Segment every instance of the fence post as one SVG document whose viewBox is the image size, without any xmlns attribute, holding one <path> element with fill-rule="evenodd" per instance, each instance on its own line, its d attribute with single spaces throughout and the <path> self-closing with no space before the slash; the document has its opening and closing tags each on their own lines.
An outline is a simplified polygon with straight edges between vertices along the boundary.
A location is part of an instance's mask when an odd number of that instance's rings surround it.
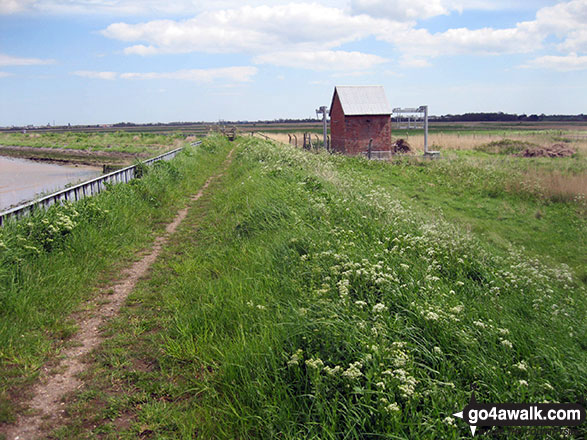
<svg viewBox="0 0 587 440">
<path fill-rule="evenodd" d="M 368 157 L 369 161 L 371 159 L 372 149 L 372 141 L 374 140 L 370 139 L 369 141 L 368 150 Z"/>
</svg>

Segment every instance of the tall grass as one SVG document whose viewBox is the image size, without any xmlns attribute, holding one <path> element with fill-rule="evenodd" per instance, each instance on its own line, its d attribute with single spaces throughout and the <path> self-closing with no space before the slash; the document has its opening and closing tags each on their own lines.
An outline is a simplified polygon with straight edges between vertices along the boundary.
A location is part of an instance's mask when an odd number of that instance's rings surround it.
<svg viewBox="0 0 587 440">
<path fill-rule="evenodd" d="M 464 408 L 475 384 L 477 400 L 488 402 L 578 402 L 585 398 L 586 351 L 585 289 L 564 266 L 546 264 L 513 247 L 506 253 L 437 216 L 429 218 L 409 209 L 388 190 L 372 179 L 385 165 L 359 159 L 308 153 L 254 139 L 245 140 L 222 186 L 206 200 L 206 214 L 193 213 L 163 260 L 132 299 L 144 302 L 142 311 L 131 310 L 125 322 L 140 321 L 147 314 L 160 335 L 142 340 L 158 353 L 153 372 L 125 376 L 127 391 L 141 396 L 140 404 L 126 406 L 136 421 L 128 430 L 136 435 L 146 430 L 156 436 L 170 438 L 342 438 L 458 438 L 468 434 L 468 427 L 451 416 Z M 106 365 L 129 361 L 115 344 L 105 355 L 104 373 L 113 381 L 124 383 Z M 125 334 L 127 346 L 140 327 L 139 323 Z M 532 438 L 532 433 L 521 432 L 516 438 Z"/>
<path fill-rule="evenodd" d="M 562 142 L 569 147 L 574 149 L 584 155 L 587 153 L 587 141 L 584 136 L 578 136 L 557 130 L 537 131 L 521 132 L 517 133 L 507 130 L 502 132 L 488 133 L 470 133 L 466 132 L 460 133 L 430 133 L 428 138 L 429 148 L 443 151 L 450 150 L 473 150 L 491 143 L 497 143 L 509 140 L 511 141 L 546 147 Z M 415 151 L 424 152 L 424 137 L 422 133 L 412 134 L 408 132 L 402 133 L 392 130 L 392 135 L 396 138 L 402 137 L 407 140 Z"/>
<path fill-rule="evenodd" d="M 528 170 L 516 179 L 512 179 L 507 183 L 508 187 L 511 191 L 520 192 L 528 188 L 537 188 L 537 192 L 547 199 L 556 202 L 575 202 L 584 207 L 586 206 L 587 186 L 587 173 L 572 174 L 557 172 L 548 172 L 537 170 Z"/>
<path fill-rule="evenodd" d="M 0 230 L 0 377 L 0 421 L 13 417 L 13 405 L 10 400 L 15 386 L 28 382 L 36 376 L 40 368 L 75 330 L 74 322 L 68 317 L 82 302 L 95 295 L 97 288 L 118 278 L 119 267 L 135 257 L 135 253 L 149 244 L 163 223 L 170 220 L 189 194 L 196 191 L 223 159 L 228 145 L 220 143 L 213 146 L 207 144 L 195 149 L 188 147 L 171 162 L 156 162 L 143 177 L 128 184 L 116 185 L 96 197 L 85 199 L 77 203 L 51 207 L 47 212 L 39 212 L 18 222 L 10 222 Z"/>
<path fill-rule="evenodd" d="M 106 151 L 153 155 L 161 151 L 167 150 L 178 145 L 185 137 L 181 134 L 173 134 L 167 135 L 147 133 L 121 132 L 110 133 L 82 133 L 84 132 L 31 134 L 17 133 L 0 133 L 0 145 L 74 149 L 75 150 Z"/>
<path fill-rule="evenodd" d="M 521 145 L 546 147 L 556 143 L 563 143 L 583 155 L 587 154 L 587 141 L 584 132 L 564 130 L 535 130 L 517 131 L 509 129 L 505 130 L 491 130 L 473 131 L 465 129 L 461 132 L 447 131 L 430 132 L 428 139 L 429 148 L 443 151 L 460 150 L 474 150 L 485 147 L 489 144 L 497 144 L 507 142 Z M 420 154 L 424 151 L 424 136 L 422 130 L 414 131 L 396 130 L 392 126 L 392 135 L 394 139 L 402 138 L 408 141 L 412 149 Z M 267 132 L 262 133 L 275 141 L 288 144 L 290 139 L 287 133 L 278 133 Z M 291 132 L 293 143 L 294 141 L 293 134 L 298 138 L 298 146 L 302 146 L 303 138 L 303 132 Z M 311 138 L 316 140 L 315 135 L 321 139 L 321 135 L 313 133 Z M 507 151 L 499 151 L 506 154 L 511 153 Z M 515 148 L 512 152 L 518 152 Z"/>
</svg>

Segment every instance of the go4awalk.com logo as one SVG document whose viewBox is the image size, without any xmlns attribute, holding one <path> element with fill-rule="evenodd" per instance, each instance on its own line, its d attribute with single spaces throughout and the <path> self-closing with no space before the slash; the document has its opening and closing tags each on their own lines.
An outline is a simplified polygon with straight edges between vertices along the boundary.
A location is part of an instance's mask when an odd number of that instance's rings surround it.
<svg viewBox="0 0 587 440">
<path fill-rule="evenodd" d="M 453 414 L 453 416 L 463 419 L 470 427 L 473 437 L 478 427 L 504 426 L 551 427 L 576 427 L 582 424 L 585 420 L 586 415 L 585 408 L 579 404 L 568 404 L 542 403 L 538 404 L 526 403 L 481 403 L 477 402 L 473 393 L 469 402 L 463 411 Z"/>
</svg>

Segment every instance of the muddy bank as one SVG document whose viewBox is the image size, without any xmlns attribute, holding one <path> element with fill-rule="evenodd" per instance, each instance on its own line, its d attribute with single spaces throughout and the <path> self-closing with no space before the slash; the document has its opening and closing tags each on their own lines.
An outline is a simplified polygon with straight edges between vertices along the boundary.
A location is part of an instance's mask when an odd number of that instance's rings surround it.
<svg viewBox="0 0 587 440">
<path fill-rule="evenodd" d="M 22 146 L 6 146 L 0 145 L 0 156 L 7 156 L 59 164 L 73 164 L 95 166 L 120 167 L 134 163 L 138 159 L 144 159 L 149 157 L 148 153 L 137 154 L 111 151 L 98 151 L 78 150 L 59 148 L 26 147 Z"/>
<path fill-rule="evenodd" d="M 52 193 L 72 184 L 94 178 L 100 175 L 103 170 L 99 167 L 67 164 L 69 165 L 43 163 L 19 158 L 0 156 L 0 212 L 14 206 L 38 198 L 40 194 Z"/>
</svg>

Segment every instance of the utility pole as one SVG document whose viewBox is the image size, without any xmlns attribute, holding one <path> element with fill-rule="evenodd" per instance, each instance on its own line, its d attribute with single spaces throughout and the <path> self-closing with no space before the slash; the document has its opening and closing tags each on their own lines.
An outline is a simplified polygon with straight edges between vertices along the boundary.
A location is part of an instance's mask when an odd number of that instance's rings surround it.
<svg viewBox="0 0 587 440">
<path fill-rule="evenodd" d="M 428 107 L 427 105 L 419 107 L 419 110 L 422 110 L 424 115 L 424 139 L 425 155 L 429 154 L 428 147 Z"/>
<path fill-rule="evenodd" d="M 323 126 L 323 142 L 324 148 L 328 150 L 327 137 L 327 116 L 328 110 L 327 106 L 322 106 L 318 109 L 316 109 L 316 114 L 318 118 L 320 113 L 322 114 Z"/>
</svg>

